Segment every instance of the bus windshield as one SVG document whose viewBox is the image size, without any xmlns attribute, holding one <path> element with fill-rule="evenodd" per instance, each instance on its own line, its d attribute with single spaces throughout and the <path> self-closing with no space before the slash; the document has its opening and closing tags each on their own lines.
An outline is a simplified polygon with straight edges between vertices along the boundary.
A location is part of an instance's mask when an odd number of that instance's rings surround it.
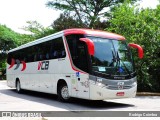
<svg viewBox="0 0 160 120">
<path fill-rule="evenodd" d="M 132 56 L 130 50 L 129 50 L 127 45 L 124 39 L 123 41 L 120 40 L 111 39 L 95 37 L 88 36 L 90 37 L 86 37 L 90 39 L 94 42 L 95 48 L 95 52 L 94 56 L 91 56 L 92 70 L 93 74 L 100 75 L 117 76 L 131 76 L 135 71 Z"/>
</svg>

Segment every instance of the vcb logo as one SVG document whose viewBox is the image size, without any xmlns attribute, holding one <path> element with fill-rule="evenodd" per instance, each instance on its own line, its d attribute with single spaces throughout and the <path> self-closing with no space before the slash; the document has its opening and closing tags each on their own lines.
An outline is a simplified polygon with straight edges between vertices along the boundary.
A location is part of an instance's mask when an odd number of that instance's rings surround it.
<svg viewBox="0 0 160 120">
<path fill-rule="evenodd" d="M 21 61 L 17 59 L 15 60 L 16 59 L 12 59 L 11 62 L 11 64 L 8 69 L 11 69 L 16 63 L 16 68 L 15 66 L 14 70 L 17 70 L 19 67 L 22 62 L 22 67 L 21 71 L 24 71 L 26 68 L 26 63 L 23 61 Z"/>
<path fill-rule="evenodd" d="M 49 66 L 49 61 L 42 61 L 40 62 L 39 62 L 38 66 L 38 70 L 48 70 Z"/>
</svg>

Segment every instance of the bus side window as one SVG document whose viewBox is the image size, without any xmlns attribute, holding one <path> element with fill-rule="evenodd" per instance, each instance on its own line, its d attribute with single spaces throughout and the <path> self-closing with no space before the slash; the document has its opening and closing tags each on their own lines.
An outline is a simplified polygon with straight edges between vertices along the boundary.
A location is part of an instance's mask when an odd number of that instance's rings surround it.
<svg viewBox="0 0 160 120">
<path fill-rule="evenodd" d="M 57 58 L 58 56 L 58 52 L 56 51 L 55 50 L 53 54 L 54 58 Z"/>
<path fill-rule="evenodd" d="M 58 54 L 58 52 L 52 49 L 50 53 L 51 59 L 53 59 L 57 58 Z"/>
<path fill-rule="evenodd" d="M 65 50 L 62 50 L 61 55 L 62 58 L 66 56 L 66 54 Z"/>
<path fill-rule="evenodd" d="M 50 52 L 49 53 L 50 59 L 54 59 L 63 58 L 66 56 L 65 51 L 63 40 L 61 37 L 59 38 L 57 38 L 51 41 L 53 42 L 49 44 L 52 45 L 50 47 L 50 51 L 49 49 Z"/>
<path fill-rule="evenodd" d="M 46 55 L 46 60 L 49 60 L 50 59 L 49 54 L 48 52 Z"/>
</svg>

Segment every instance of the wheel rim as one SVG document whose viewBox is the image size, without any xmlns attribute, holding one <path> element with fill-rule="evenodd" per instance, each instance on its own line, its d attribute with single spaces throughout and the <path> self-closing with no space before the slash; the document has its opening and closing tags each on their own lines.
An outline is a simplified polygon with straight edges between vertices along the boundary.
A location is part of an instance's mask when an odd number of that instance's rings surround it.
<svg viewBox="0 0 160 120">
<path fill-rule="evenodd" d="M 18 80 L 17 85 L 16 89 L 17 87 L 17 91 L 20 91 L 20 84 Z"/>
<path fill-rule="evenodd" d="M 61 95 L 63 99 L 68 99 L 69 97 L 68 88 L 69 87 L 65 86 L 61 89 Z"/>
</svg>

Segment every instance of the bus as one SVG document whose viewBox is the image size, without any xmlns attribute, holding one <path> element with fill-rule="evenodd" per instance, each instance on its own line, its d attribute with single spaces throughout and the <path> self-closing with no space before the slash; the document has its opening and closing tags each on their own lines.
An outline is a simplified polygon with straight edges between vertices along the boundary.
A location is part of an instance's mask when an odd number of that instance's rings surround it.
<svg viewBox="0 0 160 120">
<path fill-rule="evenodd" d="M 53 94 L 57 94 L 59 100 L 64 101 L 68 101 L 72 98 L 79 98 L 93 100 L 99 100 L 135 97 L 137 89 L 137 81 L 135 67 L 133 57 L 130 48 L 137 48 L 138 56 L 141 60 L 143 57 L 143 50 L 141 46 L 133 43 L 127 44 L 125 37 L 120 35 L 104 31 L 88 29 L 78 28 L 74 28 L 72 29 L 67 29 L 57 33 L 33 41 L 11 50 L 8 52 L 7 65 L 7 85 L 10 87 L 16 88 L 16 90 L 19 94 L 22 90 L 29 90 Z"/>
</svg>

